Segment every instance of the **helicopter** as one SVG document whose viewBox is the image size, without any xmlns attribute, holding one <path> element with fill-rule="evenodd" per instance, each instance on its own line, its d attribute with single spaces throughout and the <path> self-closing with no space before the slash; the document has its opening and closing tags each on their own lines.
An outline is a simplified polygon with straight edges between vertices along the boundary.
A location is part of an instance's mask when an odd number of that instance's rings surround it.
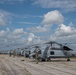
<svg viewBox="0 0 76 75">
<path fill-rule="evenodd" d="M 25 57 L 29 57 L 30 52 L 29 48 L 25 47 L 27 48 L 23 48 L 21 52 L 21 55 Z"/>
<path fill-rule="evenodd" d="M 67 46 L 66 47 L 67 42 L 65 45 L 63 45 L 57 42 L 51 41 L 50 42 L 46 42 L 45 45 L 48 45 L 43 47 L 45 48 L 41 48 L 41 47 L 37 45 L 33 48 L 35 48 L 34 52 L 32 52 L 29 56 L 29 58 L 31 58 L 35 59 L 36 53 L 37 51 L 38 53 L 38 60 L 41 61 L 50 61 L 52 57 L 53 58 L 67 58 L 67 61 L 70 61 L 70 57 L 75 57 L 76 55 L 76 51 L 72 51 L 74 50 L 72 49 Z"/>
</svg>

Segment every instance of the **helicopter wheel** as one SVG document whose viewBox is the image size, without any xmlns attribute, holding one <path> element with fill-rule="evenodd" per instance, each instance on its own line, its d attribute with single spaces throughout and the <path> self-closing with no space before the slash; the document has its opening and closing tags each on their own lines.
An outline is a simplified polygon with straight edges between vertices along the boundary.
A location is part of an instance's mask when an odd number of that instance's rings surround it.
<svg viewBox="0 0 76 75">
<path fill-rule="evenodd" d="M 51 59 L 49 58 L 47 58 L 47 61 L 51 61 Z"/>
<path fill-rule="evenodd" d="M 42 59 L 42 61 L 47 61 L 44 59 Z"/>
<path fill-rule="evenodd" d="M 69 57 L 67 60 L 68 61 L 70 61 Z"/>
</svg>

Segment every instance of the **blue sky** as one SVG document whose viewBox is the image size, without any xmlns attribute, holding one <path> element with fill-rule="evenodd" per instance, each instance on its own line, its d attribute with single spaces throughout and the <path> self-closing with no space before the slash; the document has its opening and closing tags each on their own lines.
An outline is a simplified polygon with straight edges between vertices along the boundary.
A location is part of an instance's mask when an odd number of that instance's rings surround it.
<svg viewBox="0 0 76 75">
<path fill-rule="evenodd" d="M 76 1 L 74 0 L 0 0 L 0 45 L 2 46 L 0 46 L 2 50 L 9 49 L 12 49 L 20 47 L 24 47 L 26 45 L 34 43 L 40 43 L 45 42 L 51 40 L 59 42 L 71 42 L 76 43 L 76 12 Z M 72 48 L 74 46 L 73 44 Z M 8 47 L 9 45 L 9 48 Z"/>
</svg>

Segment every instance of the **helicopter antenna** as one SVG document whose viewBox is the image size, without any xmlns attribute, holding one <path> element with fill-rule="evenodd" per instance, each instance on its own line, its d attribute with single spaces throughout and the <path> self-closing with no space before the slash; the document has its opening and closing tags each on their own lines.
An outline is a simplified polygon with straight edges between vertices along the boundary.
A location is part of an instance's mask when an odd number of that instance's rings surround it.
<svg viewBox="0 0 76 75">
<path fill-rule="evenodd" d="M 66 42 L 65 45 L 67 44 Z"/>
</svg>

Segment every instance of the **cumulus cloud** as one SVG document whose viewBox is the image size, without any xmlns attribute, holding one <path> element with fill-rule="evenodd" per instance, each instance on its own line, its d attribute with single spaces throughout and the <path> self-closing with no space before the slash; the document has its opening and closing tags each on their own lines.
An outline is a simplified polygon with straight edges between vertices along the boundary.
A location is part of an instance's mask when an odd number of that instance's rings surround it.
<svg viewBox="0 0 76 75">
<path fill-rule="evenodd" d="M 26 29 L 30 31 L 29 32 L 27 35 L 27 33 L 23 28 L 15 29 L 12 31 L 8 28 L 5 29 L 7 30 L 1 30 L 0 33 L 0 44 L 11 45 L 11 44 L 15 45 L 19 44 L 19 47 L 26 44 L 28 45 L 31 44 L 41 43 L 48 40 L 52 40 L 51 39 L 55 41 L 65 42 L 69 42 L 67 41 L 72 42 L 74 41 L 75 43 L 76 37 L 76 28 L 74 27 L 73 26 L 72 22 L 68 25 L 66 25 L 62 24 L 64 20 L 64 17 L 63 16 L 59 11 L 55 10 L 56 11 L 51 11 L 45 14 L 42 21 L 43 25 L 40 25 L 36 27 Z M 52 24 L 54 27 L 54 24 L 58 24 L 58 26 L 55 31 L 55 32 L 51 34 L 50 30 L 51 32 L 53 29 L 51 27 Z M 42 34 L 44 32 L 46 32 L 47 36 Z M 39 33 L 39 35 L 35 34 L 38 33 Z M 49 38 L 50 35 L 51 38 Z M 48 34 L 49 31 L 49 36 Z M 17 46 L 16 47 L 17 49 Z"/>
<path fill-rule="evenodd" d="M 62 10 L 63 11 L 76 11 L 76 0 L 32 0 L 33 4 L 32 2 L 33 5 L 38 5 L 42 7 L 43 8 L 58 8 Z"/>
<path fill-rule="evenodd" d="M 63 23 L 64 19 L 64 18 L 61 13 L 57 10 L 53 10 L 55 11 L 51 11 L 44 15 L 44 19 L 43 19 L 42 23 L 47 25 L 54 24 L 58 24 Z"/>
<path fill-rule="evenodd" d="M 76 35 L 71 35 L 73 36 L 70 35 L 68 36 L 63 36 L 57 37 L 58 36 L 53 36 L 50 38 L 53 42 L 54 41 L 64 44 L 63 45 L 66 43 L 67 43 L 67 47 L 68 46 L 72 49 L 76 50 Z"/>
<path fill-rule="evenodd" d="M 44 42 L 44 39 L 41 39 L 41 37 L 37 36 L 33 33 L 29 33 L 27 40 L 27 44 L 30 45 L 36 44 Z"/>
<path fill-rule="evenodd" d="M 60 24 L 52 35 L 50 35 L 50 40 L 62 43 L 65 43 L 63 44 L 67 43 L 68 46 L 75 50 L 76 50 L 76 28 L 75 27 L 70 25 L 71 24 L 68 25 Z"/>
<path fill-rule="evenodd" d="M 3 30 L 1 31 L 0 32 L 0 36 L 4 36 L 5 35 L 5 31 Z"/>
<path fill-rule="evenodd" d="M 40 40 L 42 39 L 38 36 L 37 36 L 33 33 L 28 33 L 27 35 L 27 33 L 23 28 L 15 29 L 12 31 L 8 28 L 5 29 L 7 30 L 1 30 L 0 33 L 0 44 L 2 51 L 4 49 L 5 50 L 10 49 L 14 49 L 20 47 L 18 48 L 22 47 L 26 47 L 24 46 L 29 45 L 43 42 L 43 40 Z M 7 35 L 8 35 L 8 36 L 7 37 Z"/>
<path fill-rule="evenodd" d="M 6 30 L 1 30 L 0 33 L 0 37 L 2 37 L 2 38 L 6 36 L 9 32 L 9 28 L 6 28 Z"/>
<path fill-rule="evenodd" d="M 15 29 L 12 31 L 11 32 L 9 28 L 6 28 L 6 30 L 1 30 L 0 33 L 0 44 L 2 44 L 6 46 L 8 45 L 11 46 L 13 45 L 18 46 L 18 45 L 21 46 L 25 44 L 26 42 L 26 38 L 25 38 L 27 34 L 26 35 L 26 30 L 25 32 L 23 28 L 17 29 Z M 8 36 L 7 37 L 7 35 L 8 35 Z M 23 36 L 24 36 L 24 37 L 23 38 Z"/>
<path fill-rule="evenodd" d="M 37 37 L 32 33 L 30 33 L 28 37 L 28 42 L 32 42 L 33 38 Z"/>
<path fill-rule="evenodd" d="M 76 33 L 76 29 L 75 28 L 70 26 L 70 25 L 67 26 L 63 24 L 59 24 L 61 25 L 56 29 L 55 35 L 58 36 L 64 36 L 75 35 Z"/>
<path fill-rule="evenodd" d="M 19 28 L 21 29 L 15 29 L 12 33 L 13 35 L 17 35 L 26 34 L 26 32 L 24 32 L 23 28 Z"/>
<path fill-rule="evenodd" d="M 55 24 L 59 24 L 63 23 L 64 19 L 63 15 L 57 10 L 53 10 L 55 11 L 51 11 L 45 14 L 43 18 L 42 22 L 44 25 L 43 26 L 39 26 L 31 28 L 26 29 L 29 30 L 34 33 L 38 32 L 36 33 L 41 32 L 46 32 L 50 31 L 51 25 Z"/>
<path fill-rule="evenodd" d="M 60 24 L 57 28 L 54 34 L 50 36 L 50 40 L 55 41 L 62 43 L 69 43 L 67 44 L 72 43 L 70 47 L 75 48 L 76 46 L 76 28 L 73 26 L 68 25 Z"/>
</svg>

